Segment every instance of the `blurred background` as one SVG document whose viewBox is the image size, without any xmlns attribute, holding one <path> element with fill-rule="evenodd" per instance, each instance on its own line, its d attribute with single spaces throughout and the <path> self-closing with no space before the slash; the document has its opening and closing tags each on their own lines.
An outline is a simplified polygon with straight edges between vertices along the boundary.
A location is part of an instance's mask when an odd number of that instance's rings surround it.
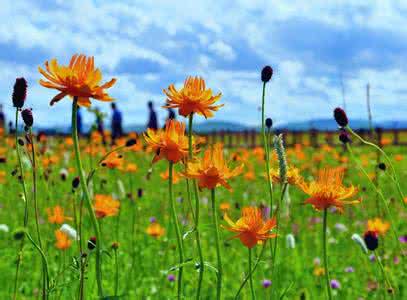
<svg viewBox="0 0 407 300">
<path fill-rule="evenodd" d="M 49 102 L 55 93 L 38 85 L 40 75 L 37 70 L 46 60 L 57 58 L 60 63 L 67 64 L 72 54 L 79 53 L 95 56 L 96 65 L 100 67 L 106 79 L 117 77 L 118 83 L 108 91 L 117 101 L 118 109 L 122 112 L 124 131 L 143 130 L 148 122 L 147 101 L 153 101 L 160 127 L 169 113 L 160 107 L 166 101 L 162 89 L 173 83 L 180 87 L 187 75 L 202 75 L 214 92 L 222 92 L 225 107 L 204 125 L 210 130 L 230 129 L 243 130 L 260 126 L 261 83 L 260 72 L 264 64 L 272 65 L 275 74 L 267 89 L 266 115 L 272 118 L 276 127 L 292 129 L 336 129 L 331 113 L 336 106 L 345 106 L 354 127 L 366 127 L 368 118 L 366 102 L 370 97 L 373 121 L 376 127 L 391 128 L 407 128 L 407 101 L 406 97 L 407 67 L 405 63 L 407 50 L 407 1 L 232 1 L 180 1 L 28 1 L 2 0 L 0 14 L 2 25 L 0 29 L 0 101 L 7 120 L 12 118 L 14 111 L 11 100 L 12 87 L 16 77 L 25 77 L 29 84 L 27 107 L 33 108 L 37 130 L 50 128 L 62 131 L 69 130 L 70 101 L 62 101 L 50 109 Z M 84 131 L 94 122 L 94 114 L 82 111 Z M 109 104 L 97 103 L 97 107 L 109 116 L 111 112 Z"/>
</svg>

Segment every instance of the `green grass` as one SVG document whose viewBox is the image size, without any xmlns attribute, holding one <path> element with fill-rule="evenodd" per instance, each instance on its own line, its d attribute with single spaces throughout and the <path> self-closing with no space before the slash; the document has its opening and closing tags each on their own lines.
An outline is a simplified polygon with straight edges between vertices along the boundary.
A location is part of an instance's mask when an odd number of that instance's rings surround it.
<svg viewBox="0 0 407 300">
<path fill-rule="evenodd" d="M 178 261 L 174 228 L 170 219 L 167 185 L 158 175 L 167 169 L 167 162 L 161 161 L 154 165 L 149 180 L 147 175 L 152 157 L 152 153 L 136 152 L 123 152 L 124 163 L 136 163 L 139 168 L 135 174 L 126 174 L 119 170 L 99 169 L 93 179 L 93 193 L 114 194 L 121 202 L 120 215 L 100 220 L 103 243 L 102 266 L 103 284 L 105 296 L 114 295 L 115 273 L 115 259 L 111 244 L 118 240 L 119 294 L 124 299 L 175 299 L 177 282 L 168 282 L 167 275 L 178 273 L 171 269 Z M 280 224 L 279 248 L 273 277 L 271 271 L 269 244 L 254 276 L 254 287 L 258 299 L 278 299 L 286 289 L 286 299 L 325 299 L 324 277 L 314 276 L 314 259 L 320 258 L 322 267 L 322 212 L 315 212 L 310 205 L 302 205 L 307 196 L 293 185 L 290 189 L 291 205 L 289 217 L 282 216 Z M 378 217 L 388 220 L 381 203 L 377 206 L 375 193 L 350 159 L 345 178 L 345 184 L 353 184 L 360 187 L 361 204 L 347 207 L 344 214 L 328 213 L 328 251 L 331 279 L 339 280 L 341 287 L 333 291 L 335 299 L 389 299 L 378 264 L 370 261 L 368 257 L 351 238 L 353 233 L 363 234 L 368 219 Z M 80 191 L 72 192 L 71 182 L 76 175 L 74 171 L 70 173 L 66 181 L 62 181 L 59 174 L 62 168 L 76 168 L 72 153 L 72 146 L 64 145 L 64 141 L 49 138 L 46 152 L 38 155 L 38 162 L 50 155 L 58 157 L 59 161 L 45 170 L 40 162 L 38 192 L 41 221 L 40 227 L 45 253 L 48 259 L 53 286 L 49 299 L 74 299 L 78 296 L 79 270 L 75 262 L 80 256 L 77 243 L 73 241 L 71 247 L 67 251 L 56 250 L 54 231 L 61 226 L 47 222 L 46 208 L 61 204 L 67 216 L 74 217 L 73 203 L 79 204 Z M 20 242 L 13 239 L 13 232 L 23 225 L 24 204 L 20 196 L 22 190 L 17 178 L 11 174 L 17 165 L 15 152 L 9 145 L 6 152 L 7 163 L 0 164 L 0 171 L 5 171 L 6 177 L 0 187 L 0 224 L 7 224 L 10 229 L 9 233 L 0 231 L 0 263 L 1 299 L 10 299 L 13 291 L 17 252 Z M 227 202 L 231 204 L 230 216 L 235 221 L 240 215 L 239 207 L 250 205 L 267 205 L 268 199 L 263 163 L 250 154 L 249 162 L 254 168 L 257 180 L 247 181 L 241 176 L 232 181 L 233 192 L 219 187 L 216 192 L 217 203 Z M 248 251 L 237 239 L 229 240 L 233 233 L 220 229 L 224 274 L 223 299 L 233 299 L 248 268 Z M 407 298 L 406 283 L 407 265 L 403 256 L 398 250 L 390 230 L 385 237 L 380 239 L 379 253 L 396 291 L 394 299 L 403 299 Z M 40 298 L 41 282 L 41 261 L 37 251 L 26 241 L 18 288 L 18 299 L 31 299 Z M 319 149 L 304 148 L 305 157 L 302 161 L 288 154 L 289 163 L 303 169 L 302 174 L 309 181 L 318 168 L 340 165 L 332 153 Z M 211 221 L 209 192 L 201 192 L 201 237 L 204 259 L 211 266 L 216 266 L 215 240 Z M 407 234 L 406 211 L 399 203 L 397 192 L 385 172 L 379 171 L 380 185 L 394 215 L 393 221 L 400 234 Z M 193 261 L 184 267 L 184 299 L 194 299 L 198 276 L 194 264 L 198 259 L 194 236 L 190 234 L 184 240 L 185 257 Z M 177 199 L 177 209 L 184 234 L 194 226 L 187 201 L 186 182 L 182 179 L 174 188 L 174 194 Z M 94 254 L 90 251 L 85 292 L 85 299 L 95 299 L 97 295 Z M 216 291 L 216 273 L 210 266 L 205 269 L 202 293 L 202 299 L 214 299 Z M 375 173 L 376 153 L 367 147 L 354 148 L 357 158 L 365 157 L 367 161 L 366 170 L 370 173 Z M 151 238 L 145 231 L 153 215 L 166 230 L 165 235 L 159 239 Z M 395 164 L 403 191 L 407 190 L 407 158 Z M 89 217 L 85 212 L 83 237 L 86 250 L 86 241 L 93 233 Z M 29 231 L 36 241 L 33 204 L 30 198 Z M 290 250 L 286 245 L 286 236 L 289 232 L 295 235 L 296 247 Z M 28 190 L 31 198 L 32 180 L 29 162 L 25 167 Z M 86 173 L 100 156 L 91 159 L 83 152 Z M 387 147 L 386 151 L 391 155 L 404 154 L 405 149 L 401 147 Z M 241 294 L 241 299 L 251 299 L 248 283 Z M 272 279 L 272 287 L 266 289 L 262 287 L 262 279 Z M 347 231 L 341 232 L 334 227 L 338 222 L 347 226 Z M 118 180 L 124 184 L 126 195 L 122 195 L 118 187 Z M 262 248 L 258 244 L 253 251 L 255 261 Z M 275 185 L 274 193 L 276 198 L 280 197 L 280 187 Z M 312 159 L 324 152 L 324 159 L 318 162 Z M 350 266 L 354 268 L 354 273 L 346 273 L 344 269 Z M 333 152 L 346 156 L 341 147 Z M 137 197 L 137 189 L 143 189 L 143 197 Z M 393 261 L 396 256 L 401 260 L 397 265 Z M 131 224 L 134 217 L 135 221 L 134 235 Z M 183 166 L 177 165 L 176 170 L 181 171 Z M 406 244 L 401 244 L 402 250 L 406 251 Z M 74 226 L 74 221 L 66 221 L 70 225 Z M 378 289 L 369 289 L 376 284 Z M 235 150 L 228 150 L 230 156 Z"/>
</svg>

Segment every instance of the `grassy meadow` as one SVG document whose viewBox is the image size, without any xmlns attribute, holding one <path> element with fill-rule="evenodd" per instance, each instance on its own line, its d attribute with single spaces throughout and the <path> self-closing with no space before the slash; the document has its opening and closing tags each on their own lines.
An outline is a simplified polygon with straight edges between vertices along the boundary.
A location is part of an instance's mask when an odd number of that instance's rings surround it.
<svg viewBox="0 0 407 300">
<path fill-rule="evenodd" d="M 17 78 L 12 95 L 16 116 L 17 134 L 0 133 L 0 261 L 1 299 L 373 299 L 406 299 L 406 199 L 403 192 L 407 190 L 407 159 L 403 146 L 386 146 L 381 148 L 357 135 L 351 128 L 345 112 L 337 107 L 333 116 L 340 127 L 336 137 L 344 144 L 333 147 L 323 143 L 317 148 L 310 147 L 307 139 L 291 148 L 284 147 L 282 136 L 273 134 L 272 120 L 265 118 L 265 107 L 269 100 L 264 89 L 273 75 L 272 67 L 265 67 L 260 75 L 263 87 L 261 128 L 258 147 L 225 147 L 219 143 L 211 143 L 193 133 L 194 116 L 212 118 L 220 108 L 221 94 L 212 93 L 201 77 L 188 77 L 180 89 L 170 85 L 165 91 L 167 107 L 178 110 L 178 120 L 169 120 L 164 129 L 149 129 L 142 134 L 131 133 L 112 142 L 109 132 L 92 131 L 89 137 L 77 135 L 77 106 L 92 107 L 92 101 L 112 101 L 106 90 L 117 82 L 114 78 L 102 84 L 101 70 L 94 68 L 94 58 L 74 55 L 68 66 L 60 66 L 55 59 L 45 63 L 45 70 L 39 69 L 44 78 L 39 85 L 59 92 L 51 101 L 51 106 L 60 101 L 71 101 L 72 135 L 66 137 L 34 135 L 36 113 L 28 109 L 27 84 L 24 78 Z"/>
</svg>

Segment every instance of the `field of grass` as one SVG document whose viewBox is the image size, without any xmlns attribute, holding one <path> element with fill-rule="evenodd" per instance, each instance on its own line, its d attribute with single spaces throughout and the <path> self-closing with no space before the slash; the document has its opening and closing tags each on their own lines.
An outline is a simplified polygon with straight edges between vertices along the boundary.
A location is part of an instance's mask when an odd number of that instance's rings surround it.
<svg viewBox="0 0 407 300">
<path fill-rule="evenodd" d="M 117 214 L 98 219 L 101 233 L 101 270 L 104 298 L 109 299 L 174 299 L 177 294 L 178 253 L 174 227 L 171 217 L 168 196 L 168 180 L 162 178 L 168 167 L 168 162 L 164 160 L 151 164 L 154 153 L 140 146 L 142 138 L 138 137 L 138 144 L 118 151 L 109 156 L 111 164 L 98 164 L 103 154 L 113 148 L 101 144 L 95 136 L 91 140 L 81 139 L 81 150 L 85 173 L 96 170 L 90 182 L 91 197 L 106 195 L 118 200 L 121 208 Z M 345 168 L 344 184 L 357 186 L 359 191 L 356 197 L 362 200 L 360 204 L 346 206 L 343 215 L 329 208 L 327 222 L 328 260 L 331 280 L 335 280 L 332 291 L 334 299 L 405 299 L 407 266 L 405 262 L 406 244 L 396 241 L 391 229 L 379 237 L 379 246 L 376 252 L 384 267 L 384 274 L 372 252 L 364 253 L 361 248 L 351 237 L 355 232 L 363 237 L 368 219 L 380 218 L 385 222 L 392 222 L 399 238 L 407 233 L 406 214 L 390 176 L 389 165 L 385 172 L 377 168 L 377 153 L 370 147 L 354 147 L 355 155 L 370 177 L 377 181 L 393 217 L 388 215 L 380 198 L 344 149 L 325 146 L 315 149 L 298 145 L 286 150 L 289 166 L 297 167 L 306 182 L 315 179 L 319 169 L 331 167 Z M 72 189 L 72 182 L 78 174 L 73 153 L 72 138 L 43 137 L 40 141 L 35 140 L 39 226 L 42 248 L 48 263 L 50 280 L 48 293 L 49 299 L 78 299 L 81 269 L 85 268 L 84 287 L 84 299 L 95 299 L 97 295 L 95 267 L 95 250 L 88 250 L 88 239 L 95 235 L 88 212 L 83 208 L 81 242 L 69 237 L 70 245 L 64 250 L 57 248 L 55 231 L 67 223 L 78 231 L 81 201 L 81 188 Z M 266 242 L 264 252 L 253 275 L 253 289 L 258 299 L 324 299 L 326 295 L 323 260 L 323 213 L 303 203 L 308 197 L 298 186 L 289 186 L 290 205 L 285 199 L 281 204 L 277 251 L 272 262 L 272 248 L 275 238 Z M 224 229 L 227 224 L 222 217 L 225 211 L 233 221 L 238 219 L 244 206 L 268 207 L 269 202 L 263 149 L 226 149 L 224 154 L 232 167 L 244 163 L 243 173 L 229 181 L 233 191 L 220 187 L 216 188 L 216 208 L 218 216 L 223 272 L 222 299 L 233 299 L 248 271 L 248 249 L 237 239 L 230 239 L 235 234 Z M 0 156 L 4 158 L 0 164 L 0 225 L 0 260 L 1 299 L 10 299 L 14 289 L 17 257 L 21 245 L 25 203 L 22 195 L 14 137 L 2 137 Z M 194 233 L 187 233 L 194 227 L 186 180 L 181 177 L 174 185 L 175 206 L 181 227 L 185 257 L 183 268 L 183 299 L 195 299 L 198 276 L 198 256 Z M 212 223 L 211 196 L 208 190 L 201 190 L 200 195 L 200 232 L 203 257 L 205 264 L 201 295 L 201 299 L 215 299 L 217 262 L 214 231 Z M 25 237 L 17 289 L 18 299 L 41 299 L 42 281 L 42 262 L 38 250 Z M 28 198 L 28 225 L 27 229 L 34 241 L 38 240 L 34 214 L 32 165 L 30 156 L 31 146 L 20 146 Z M 399 147 L 386 147 L 398 175 L 403 191 L 407 190 L 407 158 L 403 157 L 406 149 Z M 52 208 L 62 206 L 64 217 L 60 220 L 52 219 Z M 281 198 L 281 185 L 276 181 L 273 186 L 274 204 Z M 151 224 L 160 224 L 164 231 L 154 237 L 148 229 Z M 241 292 L 240 299 L 252 298 L 248 282 Z M 259 244 L 252 249 L 254 263 L 264 247 Z M 278 169 L 277 156 L 271 155 L 271 165 Z M 177 163 L 174 170 L 181 173 L 184 167 Z M 387 276 L 394 293 L 385 281 L 383 275 Z M 126 143 L 124 138 L 118 144 Z"/>
</svg>

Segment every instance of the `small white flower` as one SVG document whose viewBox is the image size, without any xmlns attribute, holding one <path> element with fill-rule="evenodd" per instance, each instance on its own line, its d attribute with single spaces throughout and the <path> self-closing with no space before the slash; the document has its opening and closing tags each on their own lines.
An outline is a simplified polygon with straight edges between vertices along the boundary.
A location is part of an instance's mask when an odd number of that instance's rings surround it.
<svg viewBox="0 0 407 300">
<path fill-rule="evenodd" d="M 368 250 L 366 245 L 362 237 L 359 235 L 355 233 L 356 234 L 353 234 L 351 238 L 360 246 L 363 252 L 367 254 L 368 252 Z"/>
<path fill-rule="evenodd" d="M 69 225 L 67 224 L 63 224 L 60 229 L 63 232 L 69 236 L 70 238 L 75 240 L 79 238 L 75 229 Z"/>
<path fill-rule="evenodd" d="M 8 225 L 4 224 L 0 224 L 0 231 L 7 232 L 5 233 L 9 232 L 9 228 Z"/>
<path fill-rule="evenodd" d="M 121 199 L 122 197 L 122 199 L 126 197 L 126 193 L 125 188 L 123 182 L 119 179 L 118 178 L 117 183 L 118 189 L 120 197 Z"/>
<path fill-rule="evenodd" d="M 295 248 L 295 244 L 296 244 L 294 235 L 290 233 L 291 234 L 287 234 L 286 239 L 286 244 L 287 248 L 293 249 Z"/>
<path fill-rule="evenodd" d="M 346 227 L 347 226 L 341 223 L 336 223 L 335 225 L 335 229 L 339 231 L 340 232 L 344 232 L 348 231 L 348 228 Z"/>
</svg>

